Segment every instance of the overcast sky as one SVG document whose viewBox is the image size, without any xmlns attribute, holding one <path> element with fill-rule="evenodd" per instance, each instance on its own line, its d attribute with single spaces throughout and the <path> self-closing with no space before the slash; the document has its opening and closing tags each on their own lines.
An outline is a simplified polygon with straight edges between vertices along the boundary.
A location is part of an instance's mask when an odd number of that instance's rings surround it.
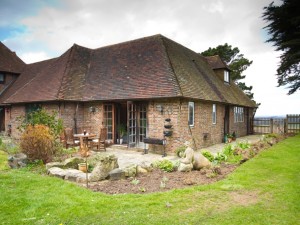
<svg viewBox="0 0 300 225">
<path fill-rule="evenodd" d="M 159 33 L 197 52 L 201 52 L 211 47 L 226 43 L 239 48 L 246 58 L 253 60 L 253 64 L 245 71 L 246 77 L 245 81 L 247 85 L 253 85 L 254 99 L 262 104 L 255 115 L 260 116 L 294 114 L 300 114 L 300 92 L 287 96 L 288 88 L 277 88 L 276 71 L 279 60 L 279 53 L 275 51 L 271 44 L 265 42 L 268 34 L 262 28 L 266 25 L 262 19 L 263 7 L 268 5 L 272 0 L 43 0 L 28 0 L 24 1 L 14 0 L 0 0 L 0 40 L 20 57 L 25 63 L 30 63 L 60 56 L 75 43 L 90 48 L 95 48 L 152 35 Z"/>
</svg>

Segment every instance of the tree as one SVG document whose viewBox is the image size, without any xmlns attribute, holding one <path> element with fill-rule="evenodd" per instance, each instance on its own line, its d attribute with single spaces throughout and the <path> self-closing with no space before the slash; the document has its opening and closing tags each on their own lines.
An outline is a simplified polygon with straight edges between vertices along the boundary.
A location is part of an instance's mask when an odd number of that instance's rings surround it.
<svg viewBox="0 0 300 225">
<path fill-rule="evenodd" d="M 283 51 L 280 57 L 280 63 L 277 69 L 278 86 L 289 85 L 289 90 L 288 94 L 292 94 L 300 89 L 300 12 L 300 0 L 283 0 L 283 3 L 279 6 L 274 5 L 274 1 L 266 7 L 264 7 L 263 17 L 269 24 L 263 28 L 267 29 L 268 33 L 271 37 L 266 42 L 272 42 L 275 47 L 276 47 L 276 51 Z"/>
<path fill-rule="evenodd" d="M 240 50 L 236 47 L 232 48 L 232 46 L 225 43 L 224 45 L 220 45 L 214 48 L 210 48 L 207 50 L 201 53 L 201 55 L 206 56 L 208 56 L 219 55 L 221 59 L 225 62 L 232 71 L 231 72 L 231 79 L 236 82 L 236 83 L 245 93 L 251 99 L 253 99 L 253 93 L 251 93 L 252 87 L 252 86 L 248 87 L 244 82 L 238 82 L 246 77 L 242 74 L 252 63 L 253 62 L 245 58 L 243 54 L 240 54 Z"/>
</svg>

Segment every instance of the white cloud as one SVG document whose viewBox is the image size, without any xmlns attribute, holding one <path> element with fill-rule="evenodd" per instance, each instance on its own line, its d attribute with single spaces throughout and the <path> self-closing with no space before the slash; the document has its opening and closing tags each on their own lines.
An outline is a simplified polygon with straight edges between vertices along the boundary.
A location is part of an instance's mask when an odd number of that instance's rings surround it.
<svg viewBox="0 0 300 225">
<path fill-rule="evenodd" d="M 24 62 L 28 64 L 31 63 L 39 61 L 41 61 L 41 59 L 46 60 L 46 59 L 50 59 L 51 57 L 45 52 L 28 52 L 24 53 L 19 56 Z"/>
</svg>

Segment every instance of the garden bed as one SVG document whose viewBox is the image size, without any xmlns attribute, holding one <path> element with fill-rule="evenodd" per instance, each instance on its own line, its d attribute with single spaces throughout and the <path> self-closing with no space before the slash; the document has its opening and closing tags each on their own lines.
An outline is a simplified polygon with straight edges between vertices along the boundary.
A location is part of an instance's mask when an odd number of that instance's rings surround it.
<svg viewBox="0 0 300 225">
<path fill-rule="evenodd" d="M 118 180 L 114 181 L 108 180 L 91 183 L 89 185 L 89 189 L 110 194 L 139 193 L 144 194 L 142 193 L 162 192 L 174 189 L 178 189 L 194 185 L 200 185 L 212 183 L 224 179 L 227 175 L 231 173 L 241 164 L 258 154 L 261 150 L 266 149 L 291 135 L 279 136 L 271 136 L 267 139 L 254 144 L 244 152 L 242 160 L 240 162 L 231 164 L 224 162 L 210 169 L 202 169 L 199 171 L 194 170 L 190 172 L 180 172 L 176 171 L 172 172 L 165 172 L 159 169 L 155 169 L 151 172 L 143 174 L 139 174 L 134 178 L 130 178 L 123 180 Z M 79 185 L 86 186 L 81 184 Z"/>
</svg>

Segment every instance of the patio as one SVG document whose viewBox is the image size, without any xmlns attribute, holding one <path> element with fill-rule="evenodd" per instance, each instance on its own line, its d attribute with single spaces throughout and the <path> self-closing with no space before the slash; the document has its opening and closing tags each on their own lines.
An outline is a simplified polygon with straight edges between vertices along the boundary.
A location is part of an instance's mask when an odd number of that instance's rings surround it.
<svg viewBox="0 0 300 225">
<path fill-rule="evenodd" d="M 118 158 L 119 167 L 124 168 L 130 165 L 135 164 L 139 165 L 143 162 L 147 163 L 145 164 L 150 164 L 154 161 L 158 160 L 167 159 L 173 161 L 179 160 L 179 156 L 178 158 L 175 153 L 167 153 L 167 157 L 162 157 L 161 153 L 153 153 L 149 152 L 148 154 L 143 154 L 143 152 L 138 151 L 134 149 L 129 149 L 115 145 L 115 146 L 107 148 L 107 152 L 110 153 L 115 154 Z M 231 144 L 235 145 L 236 143 L 243 142 L 253 143 L 257 142 L 261 139 L 261 135 L 251 135 L 238 138 L 234 141 Z M 215 154 L 218 152 L 221 152 L 226 144 L 223 143 L 219 144 L 213 145 L 209 147 L 203 148 L 200 151 L 205 149 Z"/>
</svg>

